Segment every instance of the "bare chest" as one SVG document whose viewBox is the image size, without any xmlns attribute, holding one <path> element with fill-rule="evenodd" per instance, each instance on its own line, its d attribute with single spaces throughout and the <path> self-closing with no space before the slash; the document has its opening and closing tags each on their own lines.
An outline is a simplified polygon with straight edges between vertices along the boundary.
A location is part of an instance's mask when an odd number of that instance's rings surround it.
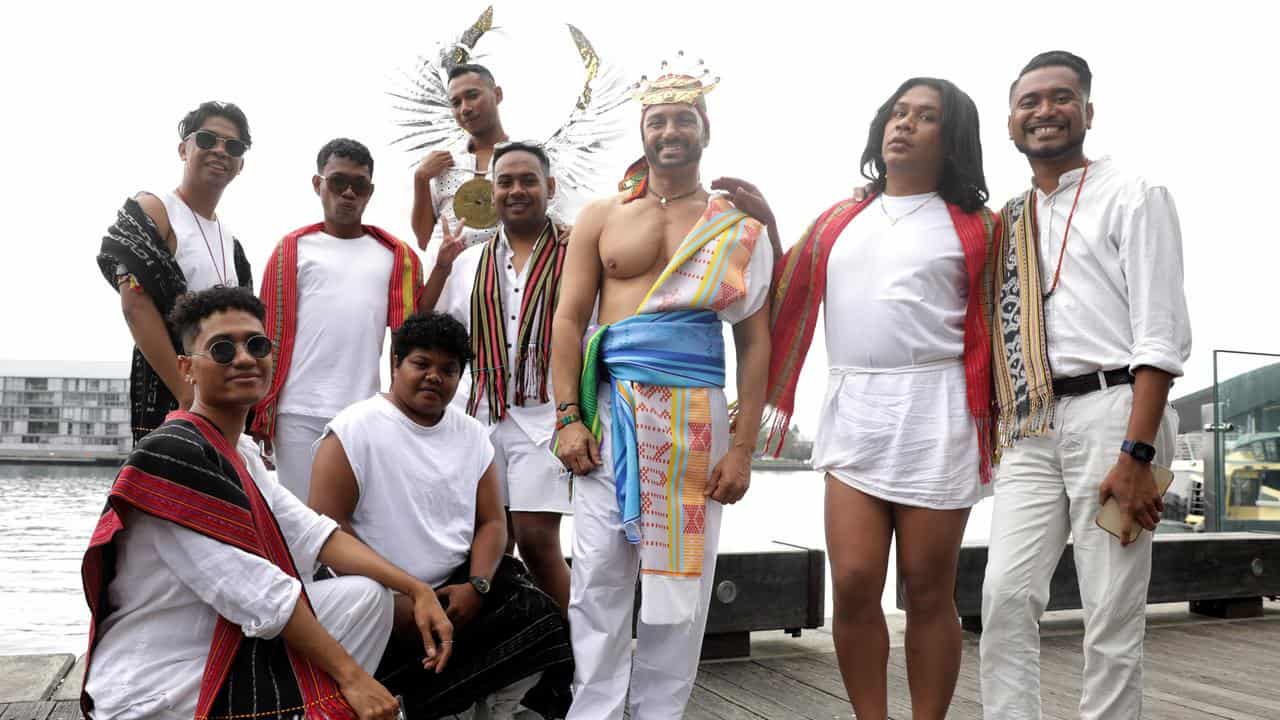
<svg viewBox="0 0 1280 720">
<path fill-rule="evenodd" d="M 641 199 L 622 207 L 610 218 L 602 232 L 599 245 L 600 258 L 606 278 L 617 280 L 655 276 L 659 274 L 684 241 L 689 231 L 697 222 L 701 214 L 701 208 L 697 206 L 662 208 L 655 200 Z"/>
</svg>

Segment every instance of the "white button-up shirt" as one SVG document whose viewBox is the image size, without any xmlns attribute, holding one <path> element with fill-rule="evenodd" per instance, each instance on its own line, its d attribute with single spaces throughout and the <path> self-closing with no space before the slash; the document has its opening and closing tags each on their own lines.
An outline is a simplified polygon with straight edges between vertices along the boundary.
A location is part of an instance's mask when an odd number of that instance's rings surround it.
<svg viewBox="0 0 1280 720">
<path fill-rule="evenodd" d="M 554 431 L 556 410 L 553 402 L 538 403 L 536 394 L 527 397 L 524 406 L 516 404 L 519 315 L 526 288 L 532 257 L 527 258 L 519 272 L 514 268 L 513 255 L 505 232 L 499 230 L 494 262 L 498 268 L 497 276 L 502 297 L 507 348 L 508 394 L 508 419 L 519 425 L 532 441 L 539 444 L 548 443 Z M 477 270 L 485 245 L 478 245 L 465 250 L 456 259 L 436 307 L 437 311 L 446 313 L 459 320 L 471 334 L 471 299 Z M 462 375 L 452 405 L 465 415 L 472 386 L 471 371 L 469 367 Z M 477 419 L 488 426 L 489 418 L 487 399 L 481 396 Z M 527 353 L 536 352 L 537 333 L 531 336 Z M 555 398 L 549 375 L 547 380 L 548 398 Z M 540 315 L 534 319 L 535 327 L 542 323 Z M 536 388 L 528 389 L 536 393 Z"/>
<path fill-rule="evenodd" d="M 1191 332 L 1183 285 L 1182 240 L 1174 201 L 1166 188 L 1118 170 L 1106 156 L 1090 163 L 1070 227 L 1058 287 L 1045 302 L 1047 347 L 1054 378 L 1064 378 L 1124 367 L 1150 366 L 1180 376 L 1191 349 Z M 1051 194 L 1036 190 L 1042 289 L 1047 293 L 1052 283 L 1073 202 L 1084 168 L 1062 174 L 1058 188 Z"/>
<path fill-rule="evenodd" d="M 111 613 L 99 628 L 85 690 L 94 699 L 94 720 L 122 720 L 160 715 L 192 718 L 218 615 L 238 625 L 247 637 L 275 638 L 290 620 L 303 584 L 267 560 L 173 523 L 139 512 L 130 512 L 117 539 L 116 573 L 106 589 Z M 336 522 L 311 510 L 265 472 L 254 443 L 244 435 L 237 448 L 277 520 L 300 574 L 309 579 L 317 566 L 319 552 L 337 526 Z"/>
</svg>

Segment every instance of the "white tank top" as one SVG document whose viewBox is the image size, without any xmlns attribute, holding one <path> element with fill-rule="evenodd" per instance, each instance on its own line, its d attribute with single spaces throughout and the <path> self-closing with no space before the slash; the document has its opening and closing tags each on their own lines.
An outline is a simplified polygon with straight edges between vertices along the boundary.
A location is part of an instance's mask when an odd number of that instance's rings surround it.
<svg viewBox="0 0 1280 720">
<path fill-rule="evenodd" d="M 164 204 L 170 225 L 176 239 L 175 259 L 185 276 L 188 291 L 195 292 L 219 285 L 234 287 L 239 285 L 234 260 L 234 238 L 230 229 L 219 220 L 212 220 L 199 216 L 173 190 L 154 194 Z"/>
<path fill-rule="evenodd" d="M 475 535 L 476 495 L 480 478 L 495 458 L 486 428 L 476 420 L 450 406 L 434 427 L 424 427 L 413 422 L 384 396 L 378 394 L 345 408 L 325 429 L 338 437 L 356 478 L 359 496 L 351 518 L 351 526 L 365 543 L 383 557 L 433 587 L 442 584 L 466 559 Z"/>
</svg>

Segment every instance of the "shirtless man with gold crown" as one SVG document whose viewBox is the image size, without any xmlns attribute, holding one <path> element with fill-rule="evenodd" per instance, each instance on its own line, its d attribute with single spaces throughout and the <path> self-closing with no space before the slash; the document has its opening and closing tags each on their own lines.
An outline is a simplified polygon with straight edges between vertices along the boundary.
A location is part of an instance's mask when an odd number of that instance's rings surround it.
<svg viewBox="0 0 1280 720">
<path fill-rule="evenodd" d="M 700 157 L 710 138 L 704 95 L 717 85 L 703 69 L 675 73 L 665 65 L 662 76 L 638 84 L 644 157 L 629 169 L 618 194 L 585 207 L 570 239 L 553 332 L 552 369 L 557 406 L 558 456 L 575 475 L 573 559 L 569 612 L 576 668 L 571 719 L 622 718 L 630 680 L 631 717 L 641 720 L 680 717 L 692 690 L 711 591 L 722 505 L 736 503 L 747 491 L 769 360 L 768 297 L 774 255 L 764 231 L 777 235 L 767 206 L 751 184 L 726 178 L 712 184 L 733 194 L 710 194 L 699 182 Z M 732 324 L 737 358 L 737 424 L 745 430 L 732 437 L 725 393 L 723 323 Z M 631 621 L 637 572 L 643 589 L 634 663 L 631 658 Z M 599 326 L 587 335 L 588 323 L 598 302 Z"/>
</svg>

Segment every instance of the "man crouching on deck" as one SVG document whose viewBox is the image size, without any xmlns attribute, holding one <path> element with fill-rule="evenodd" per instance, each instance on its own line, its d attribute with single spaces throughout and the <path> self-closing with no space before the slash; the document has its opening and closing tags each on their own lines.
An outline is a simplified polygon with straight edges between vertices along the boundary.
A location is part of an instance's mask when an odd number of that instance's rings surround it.
<svg viewBox="0 0 1280 720">
<path fill-rule="evenodd" d="M 668 74 L 640 87 L 645 158 L 633 165 L 619 195 L 593 203 L 583 210 L 569 243 L 552 344 L 553 387 L 559 404 L 557 454 L 576 477 L 573 501 L 575 520 L 569 614 L 576 673 L 570 719 L 622 718 L 630 678 L 631 717 L 640 720 L 681 718 L 695 678 L 715 567 L 721 506 L 737 502 L 747 491 L 769 360 L 767 299 L 773 255 L 762 224 L 699 185 L 699 159 L 710 137 L 703 95 L 713 87 L 690 75 Z M 732 323 L 737 354 L 738 432 L 732 439 L 724 386 L 723 322 Z M 630 637 L 636 572 L 640 572 L 643 598 L 637 630 L 638 643 L 632 670 Z M 598 296 L 600 325 L 581 352 L 586 325 Z M 750 207 L 768 210 L 754 193 Z M 749 185 L 737 182 L 737 199 Z"/>
<path fill-rule="evenodd" d="M 391 588 L 413 598 L 415 620 L 425 646 L 428 666 L 443 667 L 451 651 L 452 627 L 431 588 L 387 562 L 328 518 L 310 510 L 267 474 L 251 438 L 241 435 L 248 411 L 266 392 L 273 370 L 272 344 L 264 335 L 262 303 L 246 289 L 217 287 L 180 298 L 169 319 L 185 350 L 178 358 L 179 375 L 194 388 L 191 410 L 171 412 L 163 424 L 138 442 L 116 479 L 84 560 L 82 574 L 93 621 L 81 705 L 86 717 L 98 720 L 138 718 L 352 718 L 386 720 L 396 717 L 396 699 L 371 676 L 388 641 L 392 620 Z M 310 583 L 319 562 L 346 576 Z"/>
</svg>

